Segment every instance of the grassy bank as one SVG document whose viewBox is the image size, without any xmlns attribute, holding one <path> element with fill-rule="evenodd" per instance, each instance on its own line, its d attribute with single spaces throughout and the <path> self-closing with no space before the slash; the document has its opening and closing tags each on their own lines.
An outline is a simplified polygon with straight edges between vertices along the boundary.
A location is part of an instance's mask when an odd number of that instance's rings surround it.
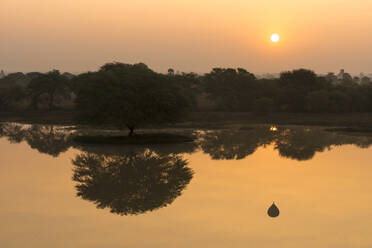
<svg viewBox="0 0 372 248">
<path fill-rule="evenodd" d="M 330 113 L 322 114 L 300 113 L 273 113 L 266 115 L 258 116 L 253 113 L 231 112 L 193 112 L 182 122 L 160 127 L 201 128 L 220 128 L 256 124 L 298 125 L 340 126 L 345 127 L 372 127 L 372 114 L 366 113 L 334 114 Z M 4 112 L 0 113 L 0 121 L 5 121 L 44 124 L 52 124 L 69 125 L 74 124 L 74 111 L 54 111 L 50 112 L 46 111 L 28 111 L 26 112 Z M 148 126 L 152 128 L 157 128 L 157 126 Z"/>
</svg>

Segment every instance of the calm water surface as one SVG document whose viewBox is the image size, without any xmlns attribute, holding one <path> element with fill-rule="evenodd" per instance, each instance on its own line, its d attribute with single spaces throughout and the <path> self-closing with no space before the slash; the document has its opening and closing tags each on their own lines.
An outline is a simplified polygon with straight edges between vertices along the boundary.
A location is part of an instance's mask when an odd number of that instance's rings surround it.
<svg viewBox="0 0 372 248">
<path fill-rule="evenodd" d="M 76 145 L 72 140 L 74 134 L 68 128 L 8 123 L 1 126 L 0 152 L 0 247 L 169 247 L 338 247 L 372 247 L 372 175 L 371 154 L 372 136 L 326 132 L 323 128 L 293 127 L 280 127 L 276 130 L 264 125 L 246 130 L 219 130 L 198 132 L 199 140 L 192 144 L 153 146 L 96 147 Z M 266 212 L 274 200 L 281 213 L 277 218 L 270 218 Z"/>
</svg>

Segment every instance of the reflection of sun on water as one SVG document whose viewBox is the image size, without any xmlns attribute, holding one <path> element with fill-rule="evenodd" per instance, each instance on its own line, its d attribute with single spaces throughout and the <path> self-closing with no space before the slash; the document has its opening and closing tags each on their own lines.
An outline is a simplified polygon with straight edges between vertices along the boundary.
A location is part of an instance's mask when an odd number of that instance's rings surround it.
<svg viewBox="0 0 372 248">
<path fill-rule="evenodd" d="M 275 126 L 271 126 L 270 129 L 270 131 L 274 132 L 278 131 L 278 128 Z"/>
</svg>

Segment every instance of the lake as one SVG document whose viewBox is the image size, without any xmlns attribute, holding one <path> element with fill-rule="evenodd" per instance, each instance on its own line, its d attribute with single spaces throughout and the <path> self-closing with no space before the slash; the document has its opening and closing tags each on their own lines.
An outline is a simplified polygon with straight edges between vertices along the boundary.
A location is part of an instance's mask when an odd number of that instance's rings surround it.
<svg viewBox="0 0 372 248">
<path fill-rule="evenodd" d="M 329 132 L 320 127 L 284 127 L 257 126 L 250 128 L 196 131 L 197 142 L 174 145 L 140 146 L 83 146 L 74 143 L 72 139 L 76 133 L 69 127 L 2 123 L 1 128 L 0 155 L 0 247 L 98 247 L 179 247 L 235 247 L 297 247 L 372 247 L 372 163 L 372 135 Z M 281 214 L 272 219 L 267 212 L 274 201 Z"/>
</svg>

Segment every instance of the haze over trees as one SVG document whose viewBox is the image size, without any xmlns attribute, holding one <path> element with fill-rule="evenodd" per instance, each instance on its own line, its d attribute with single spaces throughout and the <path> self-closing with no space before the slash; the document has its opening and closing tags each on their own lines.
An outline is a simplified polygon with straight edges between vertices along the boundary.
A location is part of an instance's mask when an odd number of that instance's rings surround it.
<svg viewBox="0 0 372 248">
<path fill-rule="evenodd" d="M 208 73 L 201 75 L 194 73 L 180 73 L 171 68 L 164 74 L 155 72 L 142 63 L 138 64 L 109 63 L 102 66 L 98 71 L 85 73 L 75 76 L 68 73 L 61 73 L 56 70 L 45 73 L 12 73 L 0 79 L 0 111 L 48 110 L 69 109 L 76 112 L 80 120 L 92 124 L 110 124 L 120 128 L 128 128 L 131 135 L 136 128 L 150 124 L 168 123 L 176 121 L 190 111 L 217 111 L 254 112 L 258 114 L 266 114 L 272 112 L 330 113 L 372 112 L 372 80 L 366 76 L 354 77 L 342 70 L 339 74 L 331 73 L 324 75 L 317 75 L 312 70 L 302 69 L 283 72 L 277 77 L 259 78 L 243 68 L 214 68 Z"/>
<path fill-rule="evenodd" d="M 40 74 L 34 77 L 28 85 L 26 89 L 31 99 L 30 106 L 36 110 L 44 95 L 46 97 L 47 105 L 49 110 L 53 109 L 58 96 L 63 97 L 68 97 L 69 93 L 69 80 L 67 76 L 61 75 L 57 69 L 52 71 L 45 74 Z"/>
<path fill-rule="evenodd" d="M 65 103 L 72 100 L 71 96 L 72 92 L 69 82 L 73 75 L 68 73 L 61 74 L 57 69 L 46 73 L 33 72 L 25 74 L 19 72 L 10 74 L 0 79 L 0 109 L 3 111 L 21 110 L 32 109 L 32 110 L 43 109 L 54 110 L 60 103 L 64 104 L 64 106 L 58 106 L 58 108 L 71 108 L 71 104 L 66 105 Z"/>
<path fill-rule="evenodd" d="M 75 78 L 75 84 L 77 89 L 76 108 L 79 120 L 92 124 L 112 124 L 120 129 L 127 128 L 130 130 L 129 135 L 133 135 L 134 129 L 145 124 L 155 124 L 172 122 L 177 120 L 185 115 L 187 110 L 191 109 L 193 96 L 186 91 L 171 78 L 153 71 L 143 64 L 136 64 L 132 65 L 117 63 L 111 63 L 103 66 L 98 72 L 83 74 Z"/>
</svg>

